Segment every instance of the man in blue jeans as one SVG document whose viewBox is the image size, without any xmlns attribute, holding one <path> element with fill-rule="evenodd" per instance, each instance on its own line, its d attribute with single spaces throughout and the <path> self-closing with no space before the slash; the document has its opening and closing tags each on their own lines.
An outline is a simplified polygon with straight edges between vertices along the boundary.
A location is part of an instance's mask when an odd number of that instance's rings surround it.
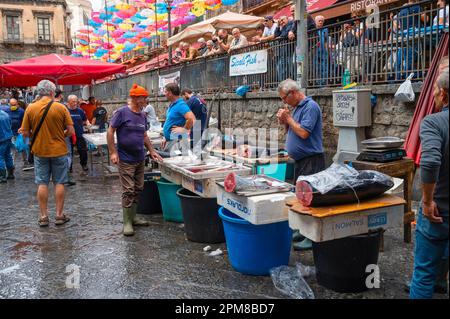
<svg viewBox="0 0 450 319">
<path fill-rule="evenodd" d="M 13 134 L 11 127 L 11 121 L 8 115 L 4 110 L 0 110 L 0 183 L 6 183 L 7 179 L 7 170 L 8 172 L 8 176 L 13 173 L 14 169 L 14 165 L 13 160 L 11 153 L 11 141 Z"/>
<path fill-rule="evenodd" d="M 436 277 L 440 270 L 439 268 L 443 258 L 448 257 L 449 235 L 449 225 L 448 221 L 449 215 L 449 114 L 448 110 L 449 96 L 449 72 L 448 66 L 438 77 L 434 89 L 435 108 L 440 112 L 426 116 L 421 123 L 420 136 L 422 148 L 420 165 L 422 184 L 422 200 L 417 219 L 414 267 L 413 278 L 411 283 L 410 294 L 410 299 L 429 299 L 433 297 Z"/>
</svg>

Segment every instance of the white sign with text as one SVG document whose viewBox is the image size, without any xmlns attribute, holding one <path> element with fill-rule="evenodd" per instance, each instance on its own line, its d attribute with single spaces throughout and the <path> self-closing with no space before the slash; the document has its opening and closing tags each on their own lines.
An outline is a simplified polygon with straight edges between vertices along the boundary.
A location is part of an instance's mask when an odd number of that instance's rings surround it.
<svg viewBox="0 0 450 319">
<path fill-rule="evenodd" d="M 230 76 L 239 76 L 244 75 L 266 73 L 267 71 L 267 50 L 261 50 L 257 51 L 254 51 L 241 54 L 233 55 L 230 58 L 230 63 L 229 67 L 230 71 Z"/>
</svg>

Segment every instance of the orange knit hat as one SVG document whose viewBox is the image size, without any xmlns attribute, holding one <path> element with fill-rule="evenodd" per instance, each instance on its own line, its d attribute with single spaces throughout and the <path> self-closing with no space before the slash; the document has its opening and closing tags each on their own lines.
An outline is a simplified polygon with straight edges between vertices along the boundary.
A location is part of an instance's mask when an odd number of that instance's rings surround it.
<svg viewBox="0 0 450 319">
<path fill-rule="evenodd" d="M 143 96 L 145 97 L 149 96 L 149 94 L 147 90 L 143 87 L 136 84 L 133 84 L 132 88 L 131 88 L 129 93 L 130 97 L 139 97 Z"/>
</svg>

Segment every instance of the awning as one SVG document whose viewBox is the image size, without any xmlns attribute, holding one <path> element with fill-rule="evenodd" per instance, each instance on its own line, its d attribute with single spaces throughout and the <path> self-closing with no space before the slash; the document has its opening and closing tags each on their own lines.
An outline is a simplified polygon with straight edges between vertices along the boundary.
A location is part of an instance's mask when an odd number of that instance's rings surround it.
<svg viewBox="0 0 450 319">
<path fill-rule="evenodd" d="M 100 79 L 116 73 L 125 73 L 126 67 L 119 64 L 109 63 L 93 60 L 55 54 L 50 54 L 32 58 L 26 59 L 6 64 L 0 65 L 0 86 L 9 87 L 17 86 L 18 87 L 35 86 L 38 82 L 45 79 L 50 80 L 59 85 L 66 85 L 91 84 L 93 80 Z"/>
<path fill-rule="evenodd" d="M 181 32 L 173 36 L 168 39 L 168 45 L 172 46 L 175 45 L 181 41 L 185 41 L 191 39 L 201 37 L 215 33 L 216 29 L 225 28 L 225 29 L 238 28 L 242 30 L 251 29 L 255 28 L 264 21 L 264 18 L 254 16 L 235 13 L 228 11 L 227 12 L 217 16 L 190 26 L 189 26 Z"/>
</svg>

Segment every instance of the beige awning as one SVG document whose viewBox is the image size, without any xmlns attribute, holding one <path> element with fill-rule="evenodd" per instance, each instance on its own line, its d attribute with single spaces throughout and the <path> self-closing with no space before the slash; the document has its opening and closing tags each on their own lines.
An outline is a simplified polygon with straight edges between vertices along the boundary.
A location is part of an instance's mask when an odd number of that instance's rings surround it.
<svg viewBox="0 0 450 319">
<path fill-rule="evenodd" d="M 228 11 L 225 13 L 217 16 L 190 26 L 189 26 L 181 32 L 173 36 L 168 39 L 168 45 L 172 46 L 177 44 L 181 41 L 187 41 L 190 39 L 202 37 L 215 33 L 216 29 L 224 28 L 225 29 L 238 28 L 242 31 L 248 29 L 254 29 L 265 20 L 263 17 L 259 17 L 248 15 L 244 15 Z"/>
</svg>

